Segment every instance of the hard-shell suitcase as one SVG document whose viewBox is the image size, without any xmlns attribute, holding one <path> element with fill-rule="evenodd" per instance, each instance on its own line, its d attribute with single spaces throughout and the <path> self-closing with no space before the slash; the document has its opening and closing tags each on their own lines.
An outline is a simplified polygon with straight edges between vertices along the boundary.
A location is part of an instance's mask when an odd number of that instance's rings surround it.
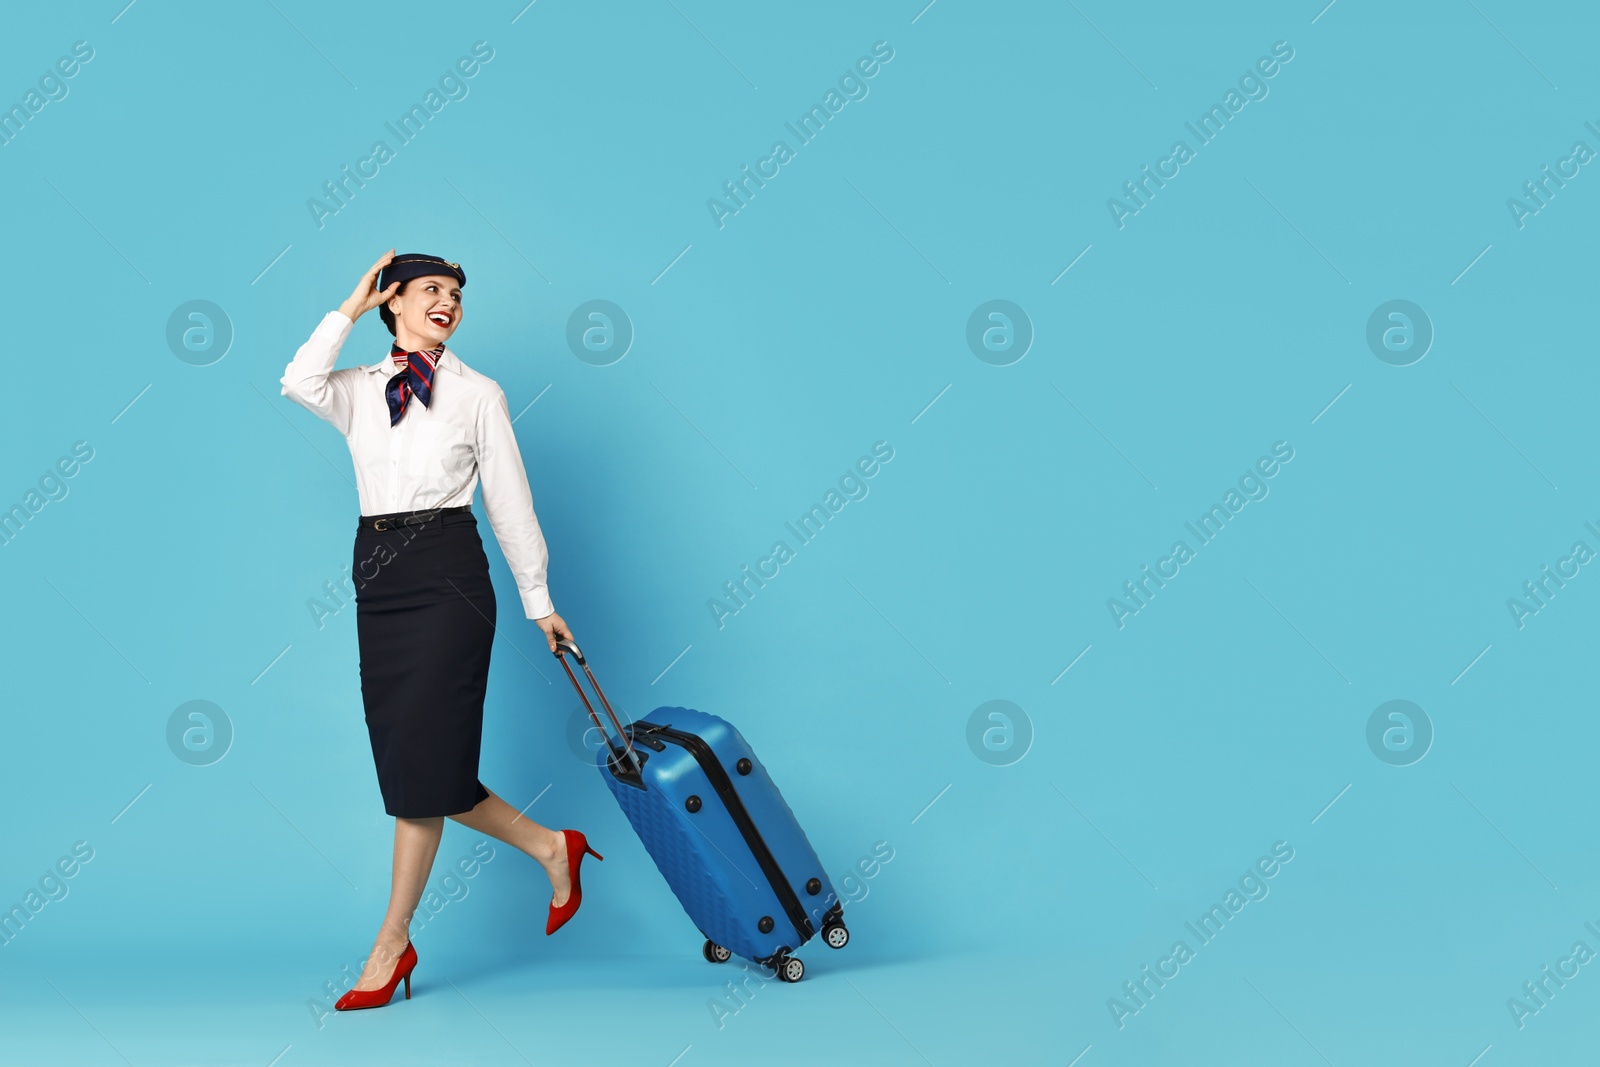
<svg viewBox="0 0 1600 1067">
<path fill-rule="evenodd" d="M 791 954 L 819 932 L 828 946 L 842 949 L 850 937 L 842 917 L 842 905 L 805 834 L 757 756 L 736 729 L 718 716 L 686 708 L 662 707 L 624 728 L 575 643 L 560 641 L 556 654 L 606 743 L 596 757 L 603 778 L 688 915 L 706 938 L 703 955 L 718 964 L 737 954 L 772 968 L 783 981 L 802 979 L 805 965 Z M 619 736 L 614 743 L 567 660 L 578 661 Z"/>
</svg>

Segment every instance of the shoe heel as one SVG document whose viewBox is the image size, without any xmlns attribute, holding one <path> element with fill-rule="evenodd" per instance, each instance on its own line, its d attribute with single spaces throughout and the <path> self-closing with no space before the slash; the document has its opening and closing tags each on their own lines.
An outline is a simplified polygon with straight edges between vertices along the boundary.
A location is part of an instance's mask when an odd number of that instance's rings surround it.
<svg viewBox="0 0 1600 1067">
<path fill-rule="evenodd" d="M 602 856 L 586 843 L 585 844 L 585 850 L 588 854 L 593 856 L 598 860 L 603 860 L 603 856 Z"/>
<path fill-rule="evenodd" d="M 404 976 L 405 994 L 405 998 L 409 1000 L 411 996 L 410 983 L 410 975 L 409 973 Z"/>
</svg>

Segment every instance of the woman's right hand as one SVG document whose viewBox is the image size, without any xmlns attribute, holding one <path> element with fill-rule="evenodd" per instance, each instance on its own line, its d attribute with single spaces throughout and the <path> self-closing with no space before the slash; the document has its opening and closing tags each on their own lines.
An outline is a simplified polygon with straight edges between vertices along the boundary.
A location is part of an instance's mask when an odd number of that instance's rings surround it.
<svg viewBox="0 0 1600 1067">
<path fill-rule="evenodd" d="M 370 269 L 364 274 L 349 298 L 346 299 L 339 309 L 345 316 L 353 321 L 366 312 L 378 306 L 394 296 L 401 283 L 396 281 L 381 292 L 377 291 L 376 281 L 380 272 L 394 258 L 395 250 L 391 249 L 374 263 Z"/>
</svg>

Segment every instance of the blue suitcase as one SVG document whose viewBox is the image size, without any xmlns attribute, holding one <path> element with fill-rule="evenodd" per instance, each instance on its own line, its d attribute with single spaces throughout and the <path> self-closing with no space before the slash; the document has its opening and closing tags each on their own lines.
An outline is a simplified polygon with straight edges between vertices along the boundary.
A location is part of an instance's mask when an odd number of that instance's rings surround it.
<svg viewBox="0 0 1600 1067">
<path fill-rule="evenodd" d="M 818 933 L 831 948 L 843 948 L 850 936 L 842 918 L 842 905 L 805 834 L 759 759 L 734 727 L 718 716 L 686 708 L 662 707 L 624 728 L 575 643 L 560 641 L 556 655 L 606 742 L 596 757 L 603 778 L 688 915 L 706 938 L 702 953 L 709 962 L 722 963 L 735 954 L 772 968 L 782 981 L 800 981 L 805 964 L 791 954 Z M 568 662 L 568 655 L 581 666 L 620 738 L 614 743 Z"/>
</svg>

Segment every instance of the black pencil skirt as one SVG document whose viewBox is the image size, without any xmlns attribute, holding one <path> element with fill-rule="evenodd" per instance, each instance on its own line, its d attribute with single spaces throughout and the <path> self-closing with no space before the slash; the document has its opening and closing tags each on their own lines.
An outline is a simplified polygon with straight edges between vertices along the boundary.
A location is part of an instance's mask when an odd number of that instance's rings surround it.
<svg viewBox="0 0 1600 1067">
<path fill-rule="evenodd" d="M 470 511 L 439 514 L 424 523 L 378 531 L 359 523 L 354 548 L 352 576 L 356 589 L 360 677 L 365 716 L 380 789 L 388 815 L 413 818 L 453 815 L 468 811 L 489 795 L 478 776 L 484 702 L 496 616 L 495 596 L 475 516 Z"/>
</svg>

